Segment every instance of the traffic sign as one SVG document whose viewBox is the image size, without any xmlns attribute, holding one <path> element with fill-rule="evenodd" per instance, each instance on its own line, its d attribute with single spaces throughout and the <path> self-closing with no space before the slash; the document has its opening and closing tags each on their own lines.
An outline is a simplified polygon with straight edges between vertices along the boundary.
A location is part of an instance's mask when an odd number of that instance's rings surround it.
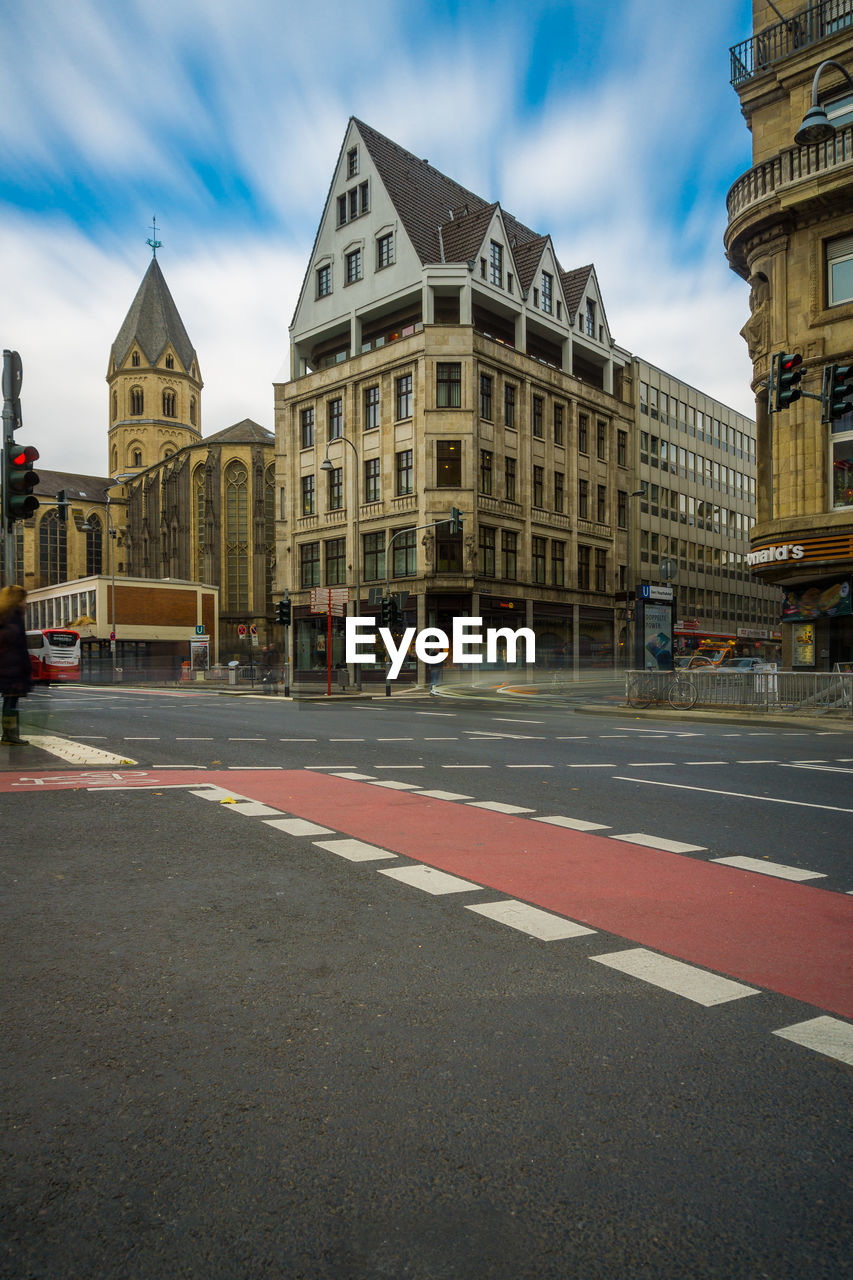
<svg viewBox="0 0 853 1280">
<path fill-rule="evenodd" d="M 237 628 L 237 634 L 242 638 L 246 636 L 247 632 L 247 628 L 245 624 L 239 624 Z"/>
<path fill-rule="evenodd" d="M 195 632 L 196 636 L 205 634 L 205 629 L 204 624 L 197 624 L 195 627 Z"/>
</svg>

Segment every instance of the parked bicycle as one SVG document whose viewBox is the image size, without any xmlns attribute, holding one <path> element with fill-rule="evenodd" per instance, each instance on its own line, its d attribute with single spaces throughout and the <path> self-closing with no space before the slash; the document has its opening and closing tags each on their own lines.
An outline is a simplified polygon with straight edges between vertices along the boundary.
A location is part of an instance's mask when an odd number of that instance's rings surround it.
<svg viewBox="0 0 853 1280">
<path fill-rule="evenodd" d="M 695 683 L 677 670 L 673 672 L 651 672 L 629 673 L 627 699 L 631 706 L 639 709 L 647 707 L 653 703 L 662 703 L 666 700 L 673 709 L 685 710 L 693 707 L 697 701 L 698 693 Z"/>
</svg>

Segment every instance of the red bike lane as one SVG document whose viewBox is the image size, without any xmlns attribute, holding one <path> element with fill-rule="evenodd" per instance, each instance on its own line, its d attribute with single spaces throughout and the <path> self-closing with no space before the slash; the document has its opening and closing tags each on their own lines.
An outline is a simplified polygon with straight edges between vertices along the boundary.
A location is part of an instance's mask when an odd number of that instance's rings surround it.
<svg viewBox="0 0 853 1280">
<path fill-rule="evenodd" d="M 215 786 L 368 843 L 678 959 L 853 1019 L 853 897 L 627 842 L 599 834 L 580 832 L 471 806 L 310 771 L 127 771 L 50 777 L 50 782 L 3 776 L 0 791 L 45 790 L 55 787 Z"/>
</svg>

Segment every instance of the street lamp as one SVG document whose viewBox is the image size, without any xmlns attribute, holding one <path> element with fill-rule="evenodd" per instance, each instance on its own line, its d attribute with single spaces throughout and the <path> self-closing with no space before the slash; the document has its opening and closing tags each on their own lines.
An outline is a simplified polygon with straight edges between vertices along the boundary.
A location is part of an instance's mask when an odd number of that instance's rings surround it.
<svg viewBox="0 0 853 1280">
<path fill-rule="evenodd" d="M 814 75 L 812 89 L 812 104 L 794 138 L 795 142 L 801 146 L 816 144 L 827 141 L 834 137 L 837 128 L 829 121 L 824 107 L 818 104 L 818 81 L 824 69 L 831 66 L 840 71 L 846 78 L 849 84 L 853 87 L 853 79 L 845 68 L 835 60 L 829 58 L 819 65 Z"/>
<path fill-rule="evenodd" d="M 355 597 L 353 615 L 357 617 L 360 611 L 360 591 L 361 587 L 360 554 L 359 487 L 360 462 L 359 451 L 353 442 L 347 436 L 341 435 L 334 438 L 342 441 L 351 447 L 355 455 L 354 506 L 354 529 L 355 547 L 354 566 L 355 588 Z M 326 443 L 326 455 L 320 467 L 321 471 L 328 473 L 334 469 L 328 453 L 330 440 Z M 361 665 L 355 664 L 354 686 L 361 690 Z"/>
<path fill-rule="evenodd" d="M 632 505 L 631 500 L 644 495 L 644 489 L 640 488 L 628 493 L 627 526 L 627 538 L 625 608 L 626 632 L 626 671 L 631 669 L 634 655 L 633 634 L 633 612 L 630 607 L 630 602 L 632 567 Z"/>
</svg>

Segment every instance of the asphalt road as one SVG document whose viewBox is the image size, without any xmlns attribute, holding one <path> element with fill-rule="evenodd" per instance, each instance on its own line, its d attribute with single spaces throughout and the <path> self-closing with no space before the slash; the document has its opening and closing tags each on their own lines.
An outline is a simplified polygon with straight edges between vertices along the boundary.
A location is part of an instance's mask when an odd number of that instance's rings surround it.
<svg viewBox="0 0 853 1280">
<path fill-rule="evenodd" d="M 534 862 L 549 841 L 610 870 L 591 912 L 620 897 L 618 863 L 728 878 L 771 902 L 800 903 L 803 931 L 817 904 L 834 912 L 850 904 L 851 733 L 682 722 L 661 726 L 634 716 L 579 716 L 562 708 L 430 699 L 299 705 L 276 700 L 75 689 L 28 701 L 36 728 L 137 763 L 106 768 L 58 761 L 26 747 L 0 761 L 2 840 L 4 1169 L 1 1274 L 9 1279 L 102 1277 L 506 1278 L 831 1278 L 850 1275 L 850 1065 L 778 1033 L 826 1017 L 826 1009 L 763 985 L 707 1006 L 600 960 L 633 951 L 630 936 L 598 925 L 547 941 L 470 908 L 498 903 L 488 867 L 532 878 L 527 902 L 566 886 L 534 882 Z M 484 868 L 479 883 L 437 895 L 393 874 L 465 830 L 465 856 Z M 374 831 L 399 857 L 355 862 L 284 820 L 224 802 L 243 794 L 326 823 L 333 834 Z M 801 882 L 708 865 L 725 856 L 750 857 L 815 877 Z M 534 825 L 559 813 L 592 831 Z M 654 849 L 617 839 L 629 833 L 650 835 Z M 676 918 L 686 907 L 675 896 L 659 914 Z M 426 799 L 427 789 L 469 798 Z M 697 847 L 668 853 L 666 841 Z"/>
</svg>

